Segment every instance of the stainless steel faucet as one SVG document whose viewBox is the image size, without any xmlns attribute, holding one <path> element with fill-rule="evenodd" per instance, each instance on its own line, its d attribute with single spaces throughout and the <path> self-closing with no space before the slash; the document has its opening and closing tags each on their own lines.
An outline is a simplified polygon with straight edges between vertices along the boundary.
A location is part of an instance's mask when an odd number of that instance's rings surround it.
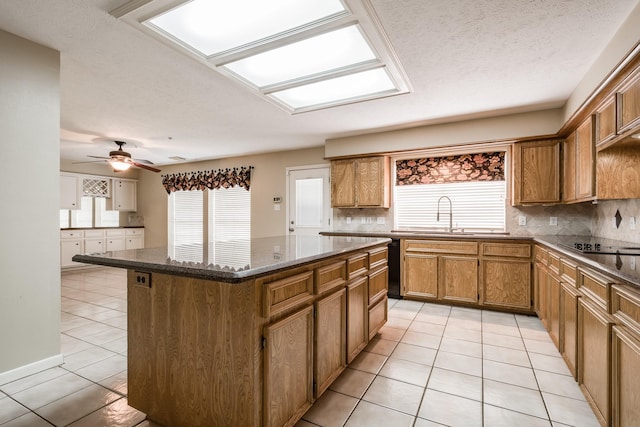
<svg viewBox="0 0 640 427">
<path fill-rule="evenodd" d="M 451 199 L 447 196 L 442 196 L 438 199 L 437 208 L 437 217 L 436 219 L 439 223 L 440 219 L 440 203 L 443 198 L 448 200 L 449 204 L 449 224 L 448 231 L 451 232 L 453 231 L 452 222 L 452 203 Z"/>
</svg>

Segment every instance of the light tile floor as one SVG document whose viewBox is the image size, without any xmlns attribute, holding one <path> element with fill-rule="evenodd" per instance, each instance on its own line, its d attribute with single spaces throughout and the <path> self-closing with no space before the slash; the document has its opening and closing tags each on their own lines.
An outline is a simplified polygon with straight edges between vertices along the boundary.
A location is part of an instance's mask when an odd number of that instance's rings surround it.
<svg viewBox="0 0 640 427">
<path fill-rule="evenodd" d="M 539 320 L 533 317 L 422 303 L 404 300 L 389 300 L 389 322 L 380 333 L 303 417 L 296 427 L 323 426 L 373 427 L 378 426 L 444 426 L 597 427 L 598 423 L 580 391 Z M 155 427 L 143 414 L 127 405 L 126 272 L 118 269 L 96 268 L 62 273 L 61 346 L 65 361 L 63 365 L 0 386 L 0 427 L 72 426 L 77 427 L 109 426 L 132 427 Z"/>
</svg>

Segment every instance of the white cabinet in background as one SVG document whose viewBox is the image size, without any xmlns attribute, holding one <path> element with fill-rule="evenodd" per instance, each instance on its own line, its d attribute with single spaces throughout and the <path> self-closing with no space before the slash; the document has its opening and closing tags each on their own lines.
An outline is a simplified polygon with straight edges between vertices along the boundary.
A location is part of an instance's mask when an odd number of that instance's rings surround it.
<svg viewBox="0 0 640 427">
<path fill-rule="evenodd" d="M 94 230 L 85 230 L 84 233 L 84 253 L 98 253 L 105 252 L 106 247 L 105 230 L 101 229 Z"/>
<path fill-rule="evenodd" d="M 66 174 L 60 174 L 60 209 L 71 209 L 73 210 L 80 209 L 80 201 L 81 193 L 80 180 L 76 175 Z"/>
<path fill-rule="evenodd" d="M 81 230 L 62 230 L 60 237 L 60 247 L 61 267 L 79 266 L 82 263 L 73 262 L 72 257 L 77 254 L 80 254 L 84 252 L 84 232 Z"/>
<path fill-rule="evenodd" d="M 125 249 L 129 250 L 130 249 L 139 249 L 144 247 L 144 229 L 138 228 L 134 228 L 132 229 L 125 229 Z"/>
<path fill-rule="evenodd" d="M 106 232 L 106 251 L 110 251 L 125 250 L 125 229 L 107 229 Z"/>
<path fill-rule="evenodd" d="M 117 179 L 113 179 L 112 184 L 111 205 L 109 209 L 111 210 L 124 211 L 137 211 L 137 181 L 133 180 Z"/>
</svg>

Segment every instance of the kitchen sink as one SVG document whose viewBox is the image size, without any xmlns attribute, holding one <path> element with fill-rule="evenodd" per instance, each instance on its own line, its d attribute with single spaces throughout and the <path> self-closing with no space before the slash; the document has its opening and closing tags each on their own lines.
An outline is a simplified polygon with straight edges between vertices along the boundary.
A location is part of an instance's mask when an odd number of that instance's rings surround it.
<svg viewBox="0 0 640 427">
<path fill-rule="evenodd" d="M 424 234 L 425 235 L 471 235 L 469 236 L 480 235 L 482 236 L 487 235 L 499 235 L 504 236 L 510 233 L 502 231 L 482 230 L 473 230 L 458 228 L 454 228 L 453 230 L 449 230 L 441 228 L 407 228 L 405 229 L 399 229 L 391 230 L 392 233 Z"/>
</svg>

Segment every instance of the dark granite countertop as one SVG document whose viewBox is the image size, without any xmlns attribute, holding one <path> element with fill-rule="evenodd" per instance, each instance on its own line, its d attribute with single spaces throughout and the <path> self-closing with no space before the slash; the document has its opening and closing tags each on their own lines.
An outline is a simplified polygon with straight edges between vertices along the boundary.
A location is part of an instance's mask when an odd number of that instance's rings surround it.
<svg viewBox="0 0 640 427">
<path fill-rule="evenodd" d="M 316 235 L 314 236 L 281 236 L 238 241 L 218 242 L 207 245 L 189 245 L 172 247 L 139 249 L 75 255 L 73 261 L 92 264 L 205 279 L 236 283 L 290 268 L 379 245 L 389 243 L 390 239 L 375 237 L 333 237 Z"/>
</svg>

